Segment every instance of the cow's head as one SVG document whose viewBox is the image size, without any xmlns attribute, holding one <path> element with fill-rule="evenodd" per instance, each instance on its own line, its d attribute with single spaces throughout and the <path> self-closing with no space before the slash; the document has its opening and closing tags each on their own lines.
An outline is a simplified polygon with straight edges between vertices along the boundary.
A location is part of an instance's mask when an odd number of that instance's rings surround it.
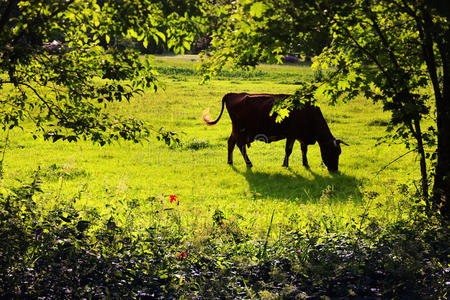
<svg viewBox="0 0 450 300">
<path fill-rule="evenodd" d="M 348 146 L 348 144 L 339 139 L 332 138 L 334 139 L 331 140 L 320 148 L 321 149 L 321 153 L 322 159 L 327 168 L 330 172 L 334 172 L 338 171 L 339 157 L 341 153 L 341 149 L 340 144 L 343 144 Z"/>
</svg>

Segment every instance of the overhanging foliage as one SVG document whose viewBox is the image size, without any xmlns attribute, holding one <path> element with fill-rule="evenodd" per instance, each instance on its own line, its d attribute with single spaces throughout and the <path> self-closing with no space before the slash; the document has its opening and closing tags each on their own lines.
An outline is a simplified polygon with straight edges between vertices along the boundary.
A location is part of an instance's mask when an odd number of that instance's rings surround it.
<svg viewBox="0 0 450 300">
<path fill-rule="evenodd" d="M 0 88 L 9 90 L 8 96 L 0 100 L 0 121 L 4 129 L 18 127 L 27 119 L 34 124 L 34 136 L 43 135 L 45 139 L 75 141 L 80 138 L 89 139 L 102 145 L 118 139 L 137 141 L 148 135 L 149 129 L 163 135 L 163 139 L 171 143 L 175 139 L 165 139 L 166 136 L 173 136 L 163 130 L 155 129 L 141 121 L 127 117 L 109 114 L 105 108 L 112 102 L 130 101 L 133 96 L 148 88 L 157 89 L 156 71 L 151 68 L 150 58 L 140 56 L 132 50 L 120 50 L 113 45 L 115 41 L 122 38 L 134 38 L 146 48 L 150 41 L 166 43 L 177 52 L 182 52 L 189 48 L 194 36 L 192 30 L 188 30 L 193 24 L 187 15 L 180 15 L 176 13 L 164 13 L 162 5 L 157 1 L 137 1 L 133 0 L 113 1 L 81 1 L 77 0 L 63 1 L 28 1 L 2 0 L 0 8 L 0 72 L 6 74 L 0 77 Z"/>
</svg>

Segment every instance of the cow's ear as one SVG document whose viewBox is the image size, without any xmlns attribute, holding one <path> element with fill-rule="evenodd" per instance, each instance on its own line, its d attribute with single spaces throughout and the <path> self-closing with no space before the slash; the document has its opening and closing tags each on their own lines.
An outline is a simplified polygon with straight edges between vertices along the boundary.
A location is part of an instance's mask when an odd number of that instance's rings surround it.
<svg viewBox="0 0 450 300">
<path fill-rule="evenodd" d="M 350 145 L 345 142 L 339 139 L 338 139 L 334 141 L 338 144 L 338 145 L 343 144 L 347 146 L 348 146 Z"/>
</svg>

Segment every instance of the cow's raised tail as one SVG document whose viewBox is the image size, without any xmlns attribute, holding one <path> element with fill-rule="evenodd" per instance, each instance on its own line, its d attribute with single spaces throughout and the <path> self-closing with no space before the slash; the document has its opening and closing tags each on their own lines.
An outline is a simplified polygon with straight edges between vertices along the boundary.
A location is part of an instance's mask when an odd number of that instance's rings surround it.
<svg viewBox="0 0 450 300">
<path fill-rule="evenodd" d="M 213 121 L 211 120 L 210 119 L 208 115 L 208 110 L 205 110 L 203 113 L 202 117 L 204 121 L 207 125 L 215 125 L 220 119 L 222 115 L 224 110 L 225 100 L 225 95 L 222 100 L 222 106 L 221 111 L 217 119 Z"/>
</svg>

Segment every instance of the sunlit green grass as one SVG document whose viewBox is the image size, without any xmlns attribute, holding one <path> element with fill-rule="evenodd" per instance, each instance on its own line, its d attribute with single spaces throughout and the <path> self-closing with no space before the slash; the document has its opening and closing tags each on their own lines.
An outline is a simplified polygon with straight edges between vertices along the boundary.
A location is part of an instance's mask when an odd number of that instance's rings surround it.
<svg viewBox="0 0 450 300">
<path fill-rule="evenodd" d="M 383 144 L 376 147 L 377 139 L 384 135 L 384 126 L 390 117 L 380 107 L 361 97 L 348 103 L 329 107 L 324 99 L 320 99 L 321 108 L 333 134 L 351 145 L 344 148 L 340 160 L 340 174 L 332 175 L 322 166 L 318 144 L 310 146 L 308 156 L 311 168 L 306 170 L 301 164 L 300 146 L 296 143 L 288 169 L 281 166 L 284 155 L 284 141 L 267 144 L 255 142 L 247 152 L 255 167 L 248 171 L 239 151 L 235 150 L 233 167 L 227 165 L 227 139 L 231 132 L 231 123 L 226 112 L 217 125 L 206 127 L 201 119 L 202 112 L 209 107 L 212 119 L 219 115 L 223 95 L 229 92 L 280 93 L 294 93 L 297 83 L 312 77 L 314 73 L 308 67 L 297 65 L 278 66 L 262 65 L 256 69 L 260 76 L 247 76 L 243 72 L 229 78 L 223 76 L 203 84 L 195 73 L 198 62 L 197 56 L 171 57 L 156 57 L 152 60 L 160 71 L 161 88 L 155 93 L 147 91 L 129 103 L 120 103 L 110 109 L 114 112 L 143 119 L 157 128 L 162 127 L 179 132 L 182 142 L 180 147 L 171 149 L 153 138 L 142 144 L 120 143 L 102 147 L 86 142 L 73 143 L 33 140 L 28 128 L 12 130 L 5 158 L 5 184 L 29 179 L 39 166 L 44 180 L 44 195 L 56 203 L 63 198 L 79 198 L 78 205 L 95 206 L 101 211 L 109 204 L 116 205 L 119 201 L 138 199 L 143 224 L 154 222 L 154 216 L 146 216 L 145 212 L 151 210 L 154 202 L 162 202 L 163 208 L 174 208 L 180 225 L 189 231 L 200 232 L 212 224 L 212 216 L 215 210 L 223 211 L 227 219 L 235 222 L 245 231 L 262 235 L 267 231 L 272 213 L 274 211 L 273 236 L 291 228 L 302 228 L 310 222 L 320 221 L 343 231 L 366 210 L 373 216 L 383 218 L 387 221 L 400 217 L 407 212 L 407 203 L 399 201 L 398 186 L 418 178 L 418 163 L 410 153 L 378 174 L 380 169 L 407 151 L 402 145 Z M 170 194 L 177 195 L 181 205 L 169 204 Z M 179 73 L 168 73 L 169 68 L 178 68 Z M 376 197 L 367 197 L 368 192 Z"/>
</svg>

